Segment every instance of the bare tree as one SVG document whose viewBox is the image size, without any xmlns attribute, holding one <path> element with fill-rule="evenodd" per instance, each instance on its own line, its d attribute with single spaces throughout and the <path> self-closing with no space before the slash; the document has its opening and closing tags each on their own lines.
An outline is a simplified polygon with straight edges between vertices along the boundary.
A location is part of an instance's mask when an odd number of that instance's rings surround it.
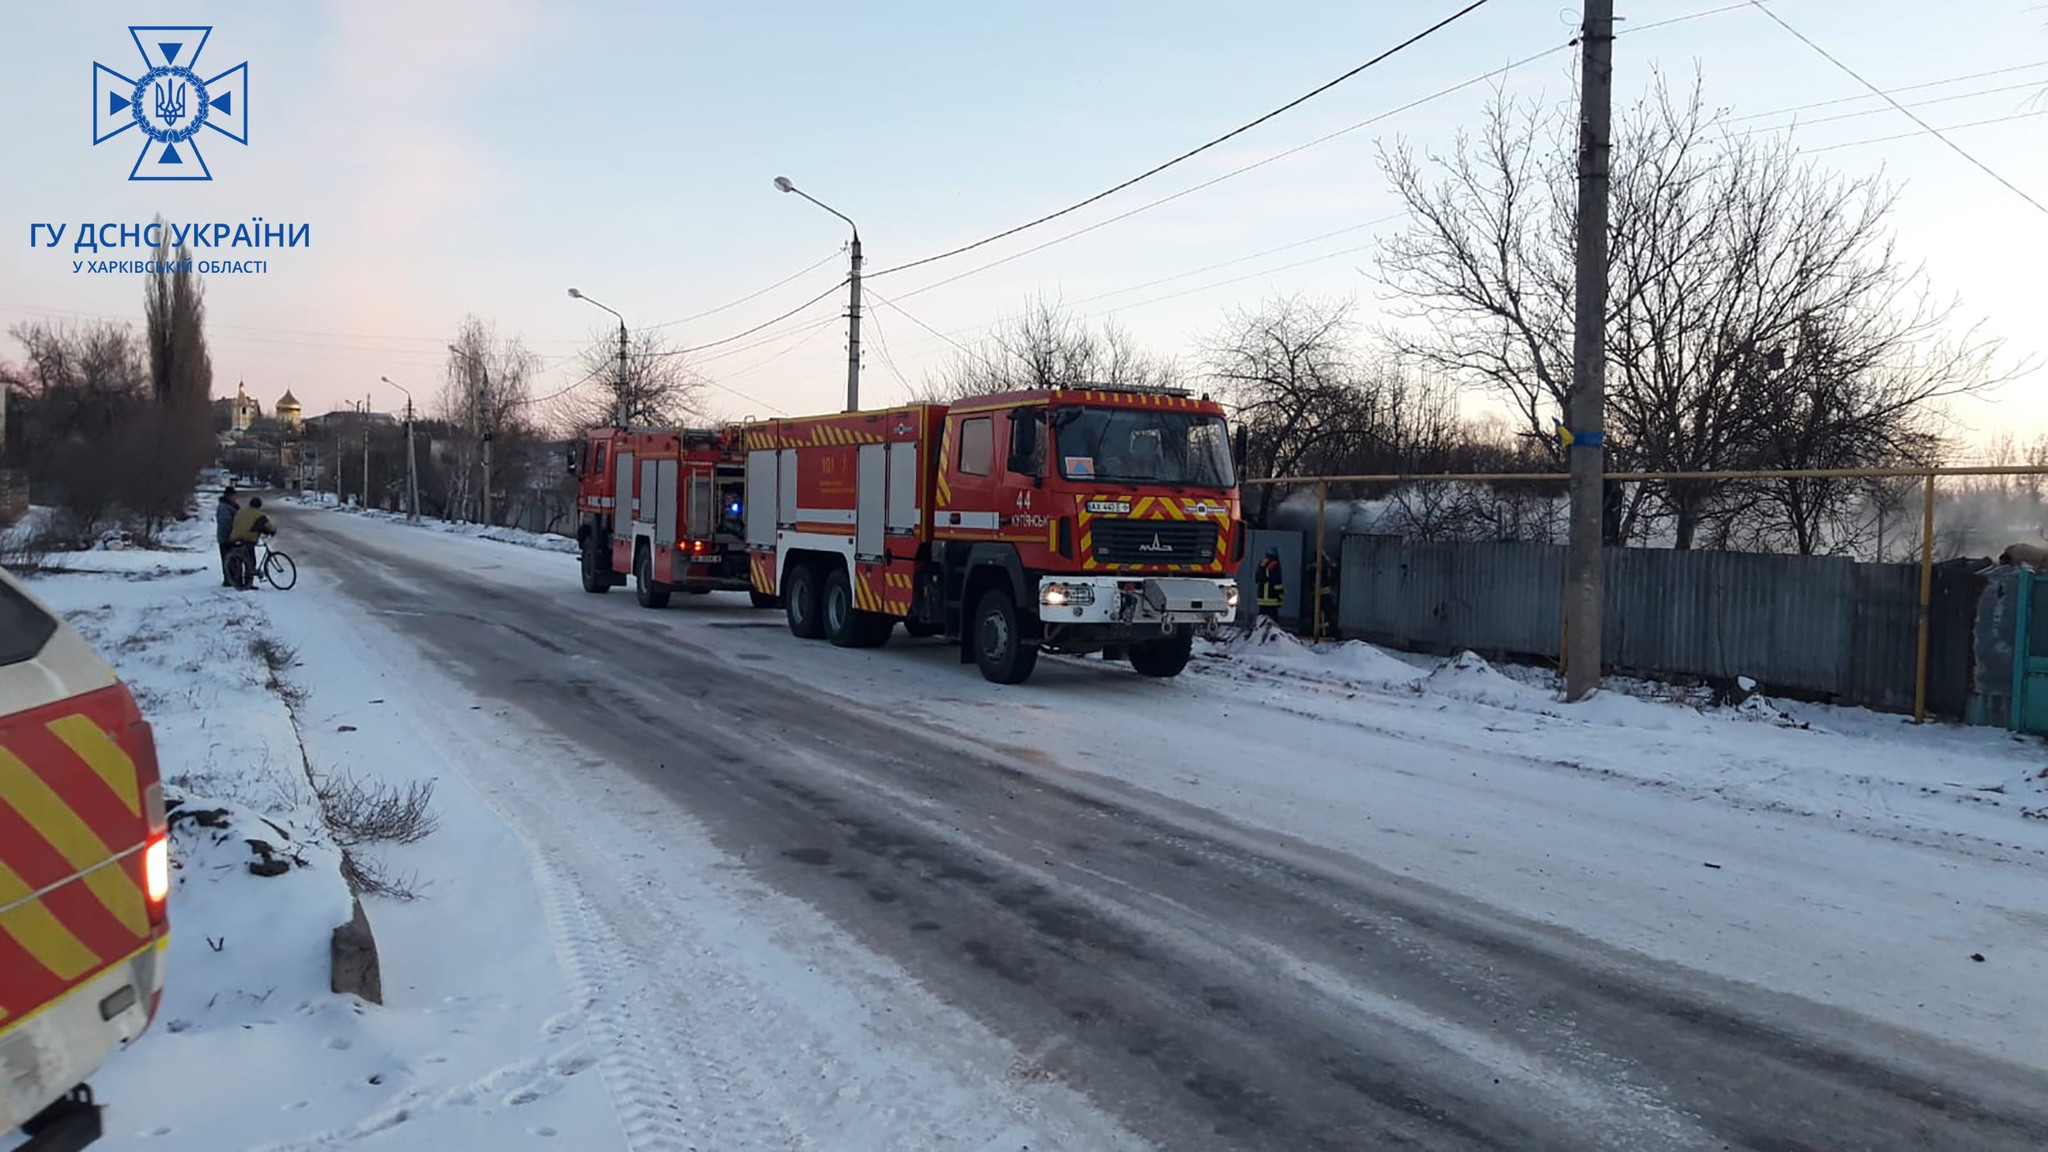
<svg viewBox="0 0 2048 1152">
<path fill-rule="evenodd" d="M 617 420 L 621 390 L 626 400 L 626 424 L 635 427 L 671 427 L 709 418 L 703 403 L 709 386 L 707 378 L 690 364 L 675 344 L 651 329 L 629 334 L 622 389 L 617 329 L 607 329 L 596 335 L 570 367 L 584 381 L 546 404 L 549 426 L 572 437 L 593 428 L 609 427 Z"/>
<path fill-rule="evenodd" d="M 1787 139 L 1732 133 L 1704 109 L 1697 78 L 1690 93 L 1678 99 L 1661 82 L 1620 121 L 1614 151 L 1609 356 L 1608 458 L 1616 470 L 1696 471 L 1879 464 L 1934 450 L 1926 425 L 1942 400 L 1989 386 L 1997 344 L 1972 332 L 1948 339 L 1955 309 L 1930 303 L 1920 272 L 1900 264 L 1884 226 L 1894 197 L 1877 179 L 1832 177 L 1798 155 Z M 1562 412 L 1569 388 L 1575 172 L 1572 111 L 1514 104 L 1497 98 L 1479 140 L 1459 137 L 1450 154 L 1423 165 L 1405 146 L 1383 151 L 1382 164 L 1409 208 L 1410 225 L 1382 249 L 1382 274 L 1412 300 L 1400 346 L 1423 362 L 1511 399 L 1532 436 L 1542 436 Z M 1692 547 L 1703 529 L 1723 542 L 1750 531 L 1759 499 L 1771 504 L 1795 547 L 1820 547 L 1820 521 L 1842 525 L 1854 490 L 1697 483 L 1647 485 L 1631 495 L 1618 534 L 1634 536 L 1644 515 L 1668 517 L 1678 547 Z"/>
<path fill-rule="evenodd" d="M 444 506 L 450 515 L 465 518 L 481 515 L 484 448 L 487 439 L 491 443 L 492 473 L 488 479 L 494 498 L 511 486 L 524 483 L 525 455 L 520 449 L 537 435 L 531 404 L 531 381 L 540 361 L 517 337 L 501 338 L 494 324 L 471 315 L 463 321 L 451 346 L 435 414 L 453 429 L 446 451 L 451 464 Z M 505 506 L 503 499 L 494 499 L 494 513 Z"/>
<path fill-rule="evenodd" d="M 1161 387 L 1176 384 L 1182 373 L 1173 361 L 1147 353 L 1114 321 L 1105 321 L 1099 332 L 1052 300 L 1038 296 L 1017 315 L 1000 320 L 993 332 L 960 351 L 936 376 L 929 376 L 914 392 L 915 401 L 940 402 L 1010 390 L 1099 384 L 1120 387 Z"/>
<path fill-rule="evenodd" d="M 1347 474 L 1406 474 L 1449 467 L 1465 441 L 1453 395 L 1441 379 L 1417 372 L 1391 357 L 1364 358 L 1355 349 L 1356 329 L 1349 300 L 1311 300 L 1297 296 L 1271 299 L 1257 311 L 1233 310 L 1204 350 L 1208 370 L 1244 439 L 1246 473 L 1262 477 Z M 1253 520 L 1265 524 L 1279 486 L 1261 485 Z"/>
</svg>

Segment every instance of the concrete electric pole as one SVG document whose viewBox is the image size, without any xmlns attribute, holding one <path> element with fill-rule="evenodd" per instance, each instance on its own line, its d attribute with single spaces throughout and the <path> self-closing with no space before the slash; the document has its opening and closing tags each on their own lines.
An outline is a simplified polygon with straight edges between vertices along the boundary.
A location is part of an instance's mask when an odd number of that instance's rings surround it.
<svg viewBox="0 0 2048 1152">
<path fill-rule="evenodd" d="M 371 396 L 366 392 L 363 410 L 362 432 L 363 436 L 363 474 L 362 505 L 366 511 L 370 506 L 368 500 L 370 485 L 370 426 Z"/>
<path fill-rule="evenodd" d="M 1608 293 L 1608 204 L 1610 187 L 1613 0 L 1586 0 L 1580 43 L 1582 51 L 1582 102 L 1578 165 L 1574 369 L 1564 440 L 1569 461 L 1570 525 L 1564 608 L 1566 628 L 1566 701 L 1580 702 L 1600 685 L 1602 668 L 1605 313 Z"/>
<path fill-rule="evenodd" d="M 416 464 L 414 403 L 410 391 L 390 380 L 389 376 L 381 376 L 381 381 L 399 390 L 406 396 L 405 436 L 407 479 L 407 518 L 415 523 L 419 518 L 419 505 Z"/>
<path fill-rule="evenodd" d="M 477 363 L 480 373 L 480 408 L 482 416 L 482 467 L 483 471 L 481 500 L 482 512 L 482 522 L 486 525 L 491 525 L 491 490 L 493 471 L 493 431 L 490 390 L 487 366 L 479 356 Z"/>
</svg>

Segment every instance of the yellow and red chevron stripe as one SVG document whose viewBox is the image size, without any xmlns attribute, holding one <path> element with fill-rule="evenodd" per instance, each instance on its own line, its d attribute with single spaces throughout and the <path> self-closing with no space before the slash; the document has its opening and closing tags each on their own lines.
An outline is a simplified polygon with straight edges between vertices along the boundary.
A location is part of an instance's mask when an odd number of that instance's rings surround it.
<svg viewBox="0 0 2048 1152">
<path fill-rule="evenodd" d="M 1076 516 L 1076 524 L 1083 570 L 1136 571 L 1158 566 L 1106 563 L 1096 560 L 1093 551 L 1092 523 L 1097 518 L 1111 518 L 1123 520 L 1208 520 L 1217 523 L 1220 535 L 1228 536 L 1231 516 L 1227 508 L 1205 512 L 1190 511 L 1187 500 L 1179 496 L 1156 495 L 1139 497 L 1134 500 L 1121 496 L 1089 496 L 1082 500 Z M 1131 512 L 1092 513 L 1087 510 L 1090 503 L 1121 503 L 1130 502 Z M 1219 548 L 1216 561 L 1199 567 L 1199 571 L 1222 572 L 1226 570 L 1223 548 Z M 1204 499 L 1198 506 L 1214 509 L 1215 505 Z"/>
<path fill-rule="evenodd" d="M 0 727 L 0 1030 L 150 944 L 154 935 L 145 892 L 143 853 L 149 830 L 136 765 L 115 735 L 127 712 L 125 695 L 118 686 L 14 716 Z"/>
<path fill-rule="evenodd" d="M 885 601 L 885 611 L 892 615 L 907 616 L 910 610 L 913 594 L 913 577 L 909 572 L 890 571 L 886 573 Z"/>
</svg>

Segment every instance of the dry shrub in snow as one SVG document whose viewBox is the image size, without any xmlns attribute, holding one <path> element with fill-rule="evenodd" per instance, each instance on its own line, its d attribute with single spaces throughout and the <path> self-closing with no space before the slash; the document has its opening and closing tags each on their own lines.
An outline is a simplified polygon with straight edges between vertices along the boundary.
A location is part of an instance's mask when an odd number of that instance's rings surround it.
<svg viewBox="0 0 2048 1152">
<path fill-rule="evenodd" d="M 401 788 L 381 783 L 365 785 L 346 773 L 314 781 L 315 793 L 330 829 L 339 845 L 347 849 L 369 842 L 414 843 L 430 835 L 438 826 L 438 818 L 431 810 L 433 783 L 412 782 Z"/>
</svg>

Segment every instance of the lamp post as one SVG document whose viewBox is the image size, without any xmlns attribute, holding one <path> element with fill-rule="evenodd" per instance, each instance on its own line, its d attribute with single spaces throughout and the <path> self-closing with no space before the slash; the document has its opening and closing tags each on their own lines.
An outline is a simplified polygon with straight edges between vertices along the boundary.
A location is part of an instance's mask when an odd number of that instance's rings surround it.
<svg viewBox="0 0 2048 1152">
<path fill-rule="evenodd" d="M 407 400 L 405 421 L 408 489 L 408 520 L 416 523 L 419 518 L 419 504 L 417 482 L 413 399 L 409 391 L 386 376 L 382 376 L 381 381 L 403 393 Z"/>
<path fill-rule="evenodd" d="M 481 356 L 450 344 L 449 351 L 457 356 L 469 359 L 480 372 L 480 389 L 475 393 L 480 423 L 482 459 L 481 523 L 491 525 L 491 501 L 493 428 L 487 365 Z"/>
<path fill-rule="evenodd" d="M 615 427 L 626 428 L 631 414 L 628 400 L 628 332 L 623 316 L 613 309 L 584 294 L 573 286 L 566 291 L 571 298 L 585 301 L 609 313 L 619 320 L 618 336 L 617 377 L 615 385 Z"/>
<path fill-rule="evenodd" d="M 858 411 L 858 394 L 860 363 L 859 327 L 860 321 L 862 251 L 857 225 L 848 217 L 799 189 L 786 177 L 779 176 L 774 179 L 774 186 L 784 193 L 795 193 L 847 223 L 852 231 L 851 246 L 848 358 L 846 411 Z"/>
</svg>

